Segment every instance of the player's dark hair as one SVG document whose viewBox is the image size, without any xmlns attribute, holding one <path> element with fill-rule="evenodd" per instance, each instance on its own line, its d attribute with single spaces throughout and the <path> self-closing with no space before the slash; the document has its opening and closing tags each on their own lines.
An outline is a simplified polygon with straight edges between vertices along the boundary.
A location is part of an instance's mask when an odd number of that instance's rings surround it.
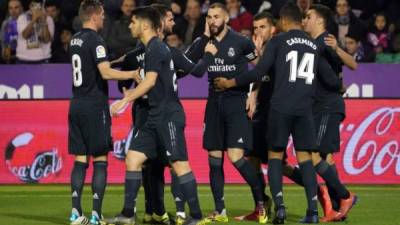
<svg viewBox="0 0 400 225">
<path fill-rule="evenodd" d="M 269 24 L 273 26 L 277 25 L 276 24 L 275 20 L 271 13 L 270 13 L 266 11 L 263 11 L 258 13 L 254 16 L 253 21 L 257 21 L 259 20 L 266 19 Z"/>
<path fill-rule="evenodd" d="M 153 3 L 155 4 L 151 4 L 150 6 L 157 10 L 160 15 L 162 18 L 166 16 L 168 12 L 172 12 L 172 9 L 166 5 L 165 4 L 157 3 Z"/>
<path fill-rule="evenodd" d="M 148 21 L 153 29 L 156 30 L 160 28 L 161 28 L 161 17 L 159 12 L 154 8 L 150 6 L 145 6 L 143 7 L 139 7 L 133 10 L 132 12 L 132 16 L 134 16 L 139 19 Z"/>
<path fill-rule="evenodd" d="M 320 4 L 313 4 L 310 8 L 309 10 L 314 10 L 318 16 L 322 18 L 324 22 L 324 27 L 327 28 L 333 21 L 333 14 L 332 10 L 328 7 L 324 5 Z"/>
<path fill-rule="evenodd" d="M 212 4 L 209 6 L 209 10 L 210 9 L 220 8 L 221 9 L 228 14 L 229 14 L 229 12 L 225 4 L 223 4 L 219 2 L 216 2 Z"/>
<path fill-rule="evenodd" d="M 100 13 L 103 6 L 102 2 L 101 2 L 98 0 L 84 0 L 81 4 L 79 10 L 79 17 L 82 22 L 84 22 L 89 21 L 91 16 L 96 13 Z"/>
<path fill-rule="evenodd" d="M 295 4 L 291 2 L 288 2 L 281 8 L 280 13 L 280 18 L 284 18 L 289 20 L 293 22 L 301 24 L 303 16 L 303 15 L 299 7 Z"/>
</svg>

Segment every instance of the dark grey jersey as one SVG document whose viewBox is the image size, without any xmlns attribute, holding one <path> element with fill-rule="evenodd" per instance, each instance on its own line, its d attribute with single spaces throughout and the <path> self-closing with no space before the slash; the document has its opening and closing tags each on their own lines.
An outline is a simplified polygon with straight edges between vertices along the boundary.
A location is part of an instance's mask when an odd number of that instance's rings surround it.
<svg viewBox="0 0 400 225">
<path fill-rule="evenodd" d="M 340 113 L 345 114 L 345 107 L 344 100 L 341 93 L 338 91 L 334 91 L 330 89 L 328 85 L 324 84 L 320 79 L 317 79 L 315 101 L 313 107 L 313 112 L 316 113 L 323 111 L 324 112 L 336 112 Z M 329 35 L 328 32 L 325 32 L 315 39 L 315 41 L 322 57 L 325 58 L 335 74 L 339 77 L 342 72 L 342 66 L 343 64 L 340 58 L 334 50 L 330 47 L 325 44 L 324 39 L 326 37 Z"/>
<path fill-rule="evenodd" d="M 251 72 L 240 75 L 236 79 L 238 86 L 246 85 L 262 78 L 266 73 L 273 77 L 274 83 L 274 88 L 271 100 L 271 107 L 280 112 L 293 115 L 306 115 L 312 113 L 312 105 L 315 92 L 315 83 L 314 79 L 317 74 L 321 76 L 321 80 L 326 83 L 333 89 L 338 90 L 340 87 L 340 82 L 327 63 L 325 59 L 320 58 L 318 48 L 315 42 L 304 32 L 300 30 L 292 30 L 277 35 L 269 41 L 263 54 L 259 62 Z"/>
<path fill-rule="evenodd" d="M 72 69 L 73 87 L 72 85 L 73 98 L 88 97 L 108 99 L 108 86 L 107 81 L 103 79 L 97 67 L 100 62 L 108 61 L 107 52 L 104 40 L 101 37 L 96 31 L 84 28 L 73 36 L 70 42 L 70 54 L 72 65 Z"/>
<path fill-rule="evenodd" d="M 149 119 L 153 119 L 157 122 L 165 115 L 172 114 L 175 112 L 183 112 L 182 106 L 178 98 L 177 89 L 176 76 L 175 69 L 170 50 L 167 45 L 158 38 L 154 37 L 149 42 L 146 48 L 144 64 L 144 69 L 145 73 L 152 72 L 156 72 L 158 75 L 155 85 L 148 93 L 148 99 L 150 108 L 149 113 Z"/>
</svg>

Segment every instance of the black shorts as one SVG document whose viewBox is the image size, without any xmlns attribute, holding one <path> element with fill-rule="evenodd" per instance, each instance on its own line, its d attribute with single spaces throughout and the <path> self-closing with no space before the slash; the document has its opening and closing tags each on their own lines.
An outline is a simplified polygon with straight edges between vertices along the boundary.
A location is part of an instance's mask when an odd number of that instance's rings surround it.
<svg viewBox="0 0 400 225">
<path fill-rule="evenodd" d="M 83 155 L 98 156 L 107 155 L 108 151 L 112 151 L 111 122 L 111 119 L 109 111 L 109 106 L 107 102 L 99 102 L 87 100 L 81 100 L 73 99 L 71 101 L 68 118 L 69 130 L 68 146 L 69 154 L 76 155 Z"/>
<path fill-rule="evenodd" d="M 169 162 L 182 161 L 187 161 L 188 159 L 186 146 L 186 142 L 184 134 L 185 123 L 167 120 L 163 120 L 163 122 L 159 124 L 155 125 L 151 125 L 147 122 L 141 127 L 133 134 L 134 136 L 131 140 L 129 150 L 137 151 L 145 154 L 147 158 L 152 159 L 158 158 L 165 164 Z"/>
<path fill-rule="evenodd" d="M 246 150 L 250 150 L 252 147 L 252 137 L 251 120 L 247 117 L 246 106 L 246 102 L 247 96 L 230 96 L 221 95 L 213 97 L 209 97 L 206 106 L 204 123 L 203 144 L 203 148 L 207 150 L 225 150 L 228 148 L 238 148 Z"/>
<path fill-rule="evenodd" d="M 253 148 L 249 153 L 247 156 L 252 156 L 260 159 L 262 163 L 267 163 L 268 161 L 268 143 L 267 136 L 268 126 L 269 104 L 260 103 L 257 107 L 257 108 L 252 120 L 253 136 Z"/>
<path fill-rule="evenodd" d="M 281 152 L 286 150 L 289 136 L 292 135 L 294 146 L 297 151 L 316 151 L 316 138 L 314 122 L 312 115 L 302 116 L 291 115 L 282 113 L 275 110 L 271 108 L 270 111 L 268 123 L 268 138 L 271 151 Z"/>
<path fill-rule="evenodd" d="M 317 141 L 316 141 L 318 152 L 326 154 L 337 152 L 339 152 L 340 148 L 340 124 L 344 118 L 344 115 L 340 113 L 321 112 L 314 115 L 315 127 L 317 134 Z"/>
</svg>

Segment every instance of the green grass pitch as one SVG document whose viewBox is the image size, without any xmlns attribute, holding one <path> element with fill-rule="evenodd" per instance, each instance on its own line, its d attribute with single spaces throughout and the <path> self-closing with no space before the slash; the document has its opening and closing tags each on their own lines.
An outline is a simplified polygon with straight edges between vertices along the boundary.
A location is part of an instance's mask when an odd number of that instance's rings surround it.
<svg viewBox="0 0 400 225">
<path fill-rule="evenodd" d="M 68 220 L 70 211 L 70 197 L 68 185 L 0 185 L 0 225 L 55 225 L 68 224 Z M 348 187 L 359 195 L 359 202 L 352 210 L 347 221 L 333 224 L 366 225 L 400 225 L 400 186 L 387 185 L 385 186 L 357 186 Z M 243 185 L 227 185 L 225 188 L 225 197 L 228 215 L 231 218 L 229 224 L 258 224 L 251 222 L 235 222 L 231 217 L 243 214 L 251 210 L 253 206 L 249 188 Z M 298 224 L 297 221 L 304 215 L 306 203 L 303 189 L 293 185 L 284 185 L 284 192 L 285 202 L 287 206 L 288 217 L 287 224 Z M 123 185 L 109 185 L 107 189 L 103 206 L 103 214 L 107 217 L 112 216 L 119 212 L 121 208 L 123 200 Z M 213 209 L 213 204 L 211 192 L 208 185 L 200 185 L 199 189 L 200 203 L 205 215 Z M 84 196 L 82 200 L 85 214 L 89 215 L 91 211 L 91 201 L 90 186 L 85 186 Z M 174 213 L 175 209 L 168 185 L 165 191 L 165 201 L 166 207 L 169 212 Z M 138 209 L 139 225 L 143 214 L 143 194 L 142 189 L 137 202 Z M 320 216 L 323 214 L 320 209 Z"/>
</svg>

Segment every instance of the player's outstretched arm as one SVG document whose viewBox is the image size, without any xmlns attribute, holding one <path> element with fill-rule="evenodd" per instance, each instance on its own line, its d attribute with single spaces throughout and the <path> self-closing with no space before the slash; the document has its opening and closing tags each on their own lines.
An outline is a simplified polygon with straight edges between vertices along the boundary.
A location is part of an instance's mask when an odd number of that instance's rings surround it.
<svg viewBox="0 0 400 225">
<path fill-rule="evenodd" d="M 147 72 L 145 76 L 146 78 L 136 86 L 136 88 L 124 91 L 124 98 L 118 101 L 112 105 L 110 110 L 112 115 L 117 115 L 119 111 L 123 109 L 126 105 L 144 95 L 153 88 L 156 82 L 158 74 L 155 72 Z"/>
<path fill-rule="evenodd" d="M 325 44 L 331 47 L 337 54 L 343 63 L 344 64 L 351 69 L 354 70 L 356 69 L 358 65 L 354 58 L 349 54 L 341 48 L 338 45 L 337 40 L 334 36 L 330 34 L 329 36 L 325 38 Z"/>
<path fill-rule="evenodd" d="M 97 66 L 100 72 L 103 79 L 108 80 L 121 80 L 134 79 L 138 77 L 139 77 L 139 72 L 138 70 L 130 71 L 121 71 L 114 69 L 112 69 L 109 61 L 106 61 L 99 63 Z"/>
</svg>

